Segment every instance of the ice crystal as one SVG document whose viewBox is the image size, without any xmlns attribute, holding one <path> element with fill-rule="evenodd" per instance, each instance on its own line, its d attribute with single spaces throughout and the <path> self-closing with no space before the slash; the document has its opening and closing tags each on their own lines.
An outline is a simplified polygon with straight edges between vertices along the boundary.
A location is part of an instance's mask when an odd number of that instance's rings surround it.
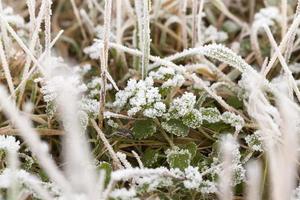
<svg viewBox="0 0 300 200">
<path fill-rule="evenodd" d="M 172 101 L 169 111 L 171 113 L 175 115 L 173 117 L 177 118 L 182 117 L 189 113 L 193 111 L 196 101 L 196 97 L 194 94 L 186 92 L 180 97 L 178 97 Z"/>
<path fill-rule="evenodd" d="M 97 99 L 92 99 L 83 97 L 80 102 L 80 109 L 87 113 L 88 115 L 94 117 L 94 118 L 98 115 L 99 109 L 99 101 L 95 100 Z"/>
<path fill-rule="evenodd" d="M 191 112 L 184 116 L 182 120 L 183 120 L 183 123 L 187 126 L 195 129 L 201 126 L 202 122 L 202 115 L 200 111 L 196 109 L 193 109 Z"/>
<path fill-rule="evenodd" d="M 9 136 L 1 135 L 0 138 L 0 149 L 3 149 L 9 151 L 17 152 L 19 150 L 20 146 L 20 142 L 13 136 Z"/>
<path fill-rule="evenodd" d="M 3 10 L 3 16 L 5 20 L 9 23 L 14 25 L 19 28 L 23 28 L 25 23 L 24 22 L 24 18 L 19 15 L 14 14 L 14 12 L 12 8 L 8 6 L 6 6 Z"/>
<path fill-rule="evenodd" d="M 200 111 L 202 115 L 202 119 L 210 123 L 215 123 L 220 121 L 221 120 L 221 116 L 220 113 L 217 108 L 213 107 L 208 107 L 210 108 L 200 108 Z"/>
<path fill-rule="evenodd" d="M 199 190 L 202 194 L 212 194 L 217 192 L 217 183 L 212 181 L 207 180 L 204 180 L 203 182 L 202 180 Z"/>
<path fill-rule="evenodd" d="M 161 95 L 158 88 L 153 86 L 153 79 L 150 77 L 148 77 L 144 80 L 137 81 L 132 79 L 128 81 L 127 87 L 123 90 L 119 91 L 116 95 L 116 98 L 113 104 L 115 107 L 122 108 L 128 103 L 131 108 L 127 111 L 128 115 L 132 116 L 136 114 L 141 111 L 143 111 L 144 116 L 152 118 L 159 117 L 163 115 L 166 109 L 165 104 L 161 100 Z"/>
<path fill-rule="evenodd" d="M 126 188 L 122 188 L 120 189 L 115 189 L 110 193 L 110 197 L 117 200 L 138 200 L 138 198 L 136 198 L 136 196 L 137 194 L 135 189 L 134 188 L 130 188 L 128 191 Z"/>
<path fill-rule="evenodd" d="M 205 28 L 204 33 L 204 39 L 205 43 L 212 42 L 223 42 L 227 40 L 228 38 L 228 37 L 227 33 L 222 31 L 218 31 L 214 26 L 210 25 L 209 27 Z"/>
<path fill-rule="evenodd" d="M 253 134 L 249 135 L 248 134 L 245 138 L 245 140 L 247 144 L 252 150 L 256 151 L 263 152 L 263 145 L 262 145 L 263 143 L 261 135 L 259 132 L 260 131 L 255 131 Z"/>
<path fill-rule="evenodd" d="M 221 117 L 224 123 L 230 124 L 231 126 L 235 127 L 236 130 L 241 130 L 244 125 L 245 122 L 244 122 L 243 118 L 239 115 L 237 115 L 231 112 L 229 112 L 227 111 L 223 113 Z"/>
<path fill-rule="evenodd" d="M 156 190 L 158 188 L 164 187 L 168 187 L 172 185 L 173 183 L 172 178 L 169 177 L 165 177 L 157 175 L 153 175 L 151 176 L 147 176 L 141 177 L 137 179 L 137 183 L 138 183 L 140 187 L 144 187 L 146 186 L 147 191 L 150 192 Z"/>
<path fill-rule="evenodd" d="M 185 188 L 190 189 L 195 189 L 199 188 L 199 187 L 202 182 L 202 176 L 199 171 L 198 168 L 199 167 L 194 167 L 190 166 L 184 170 L 185 175 L 186 179 L 186 180 L 183 181 Z"/>
<path fill-rule="evenodd" d="M 167 156 L 167 161 L 171 167 L 176 168 L 172 166 L 174 165 L 188 166 L 190 165 L 191 157 L 192 156 L 190 152 L 186 149 L 180 149 L 180 148 L 176 146 L 171 149 L 166 150 L 166 152 L 165 152 Z"/>
<path fill-rule="evenodd" d="M 269 6 L 271 7 L 262 8 L 259 12 L 255 14 L 254 19 L 254 23 L 261 24 L 265 24 L 269 26 L 273 26 L 274 25 L 274 21 L 280 22 L 281 21 L 281 17 L 279 9 L 276 7 L 275 7 Z"/>
<path fill-rule="evenodd" d="M 110 118 L 107 122 L 108 125 L 113 128 L 116 129 L 120 126 L 119 125 L 111 119 Z"/>
<path fill-rule="evenodd" d="M 185 79 L 183 75 L 179 72 L 172 68 L 162 67 L 161 67 L 156 71 L 152 71 L 149 73 L 149 77 L 151 77 L 155 80 L 160 80 L 164 81 L 162 85 L 162 88 L 177 87 L 181 87 L 185 81 Z"/>
</svg>

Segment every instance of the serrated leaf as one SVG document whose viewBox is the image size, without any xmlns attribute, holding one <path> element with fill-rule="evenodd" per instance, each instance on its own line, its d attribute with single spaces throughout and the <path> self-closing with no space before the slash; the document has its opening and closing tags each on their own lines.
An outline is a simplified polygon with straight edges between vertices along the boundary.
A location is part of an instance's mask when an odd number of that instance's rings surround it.
<svg viewBox="0 0 300 200">
<path fill-rule="evenodd" d="M 142 161 L 145 167 L 151 167 L 157 162 L 158 158 L 158 150 L 150 149 L 152 148 L 147 148 L 145 151 L 145 152 L 141 159 L 142 159 Z"/>
<path fill-rule="evenodd" d="M 209 123 L 215 123 L 219 121 L 220 121 L 221 115 L 220 117 L 220 112 L 214 107 L 210 107 L 206 108 L 200 108 L 200 111 L 202 115 L 203 120 L 205 120 Z"/>
<path fill-rule="evenodd" d="M 185 125 L 184 125 L 182 121 L 177 119 L 170 119 L 169 121 L 163 122 L 161 124 L 163 128 L 164 129 L 168 132 L 175 135 L 179 136 L 183 136 L 183 137 L 188 135 L 189 131 L 189 127 Z"/>
<path fill-rule="evenodd" d="M 168 150 L 167 153 L 167 161 L 170 167 L 173 168 L 178 168 L 181 170 L 183 170 L 189 166 L 191 161 L 191 153 L 186 149 L 181 149 L 180 151 L 178 147 L 172 150 Z"/>
<path fill-rule="evenodd" d="M 197 150 L 197 145 L 193 142 L 191 142 L 182 146 L 182 149 L 186 149 L 190 152 L 191 156 L 191 159 L 193 159 L 196 154 Z"/>
<path fill-rule="evenodd" d="M 146 120 L 139 120 L 134 123 L 133 128 L 133 135 L 135 139 L 144 139 L 149 137 L 153 135 L 156 131 L 156 126 L 153 120 L 148 119 Z"/>
</svg>

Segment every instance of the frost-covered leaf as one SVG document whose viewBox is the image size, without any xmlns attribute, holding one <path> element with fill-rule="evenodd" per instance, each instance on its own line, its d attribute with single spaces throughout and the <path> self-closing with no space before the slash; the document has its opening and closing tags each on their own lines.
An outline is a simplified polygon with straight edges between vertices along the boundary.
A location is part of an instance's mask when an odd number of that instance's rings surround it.
<svg viewBox="0 0 300 200">
<path fill-rule="evenodd" d="M 177 147 L 172 148 L 174 149 L 170 149 L 166 151 L 167 157 L 167 161 L 171 168 L 178 168 L 182 170 L 186 168 L 190 165 L 191 159 L 191 153 L 186 149 L 180 149 Z"/>
<path fill-rule="evenodd" d="M 221 116 L 220 113 L 217 108 L 210 107 L 212 108 L 200 108 L 200 111 L 202 115 L 203 120 L 207 121 L 209 123 L 215 123 L 221 120 Z"/>
<path fill-rule="evenodd" d="M 191 158 L 194 158 L 196 154 L 197 150 L 197 146 L 194 142 L 190 142 L 190 143 L 183 145 L 182 144 L 182 149 L 186 149 L 190 152 L 191 156 Z"/>
<path fill-rule="evenodd" d="M 248 134 L 245 138 L 245 140 L 247 144 L 250 148 L 251 150 L 256 151 L 263 152 L 263 140 L 259 131 L 255 131 L 253 134 L 249 135 Z"/>
<path fill-rule="evenodd" d="M 172 112 L 173 117 L 180 118 L 178 117 L 182 117 L 189 113 L 193 110 L 196 103 L 196 96 L 192 93 L 185 92 L 182 96 L 175 99 L 173 101 L 171 104 L 169 111 L 171 114 Z"/>
<path fill-rule="evenodd" d="M 168 132 L 173 134 L 177 136 L 181 136 L 183 137 L 188 135 L 189 131 L 189 127 L 184 124 L 181 120 L 175 119 L 170 119 L 169 121 L 163 122 L 161 124 L 163 128 L 164 129 Z"/>
<path fill-rule="evenodd" d="M 243 118 L 239 115 L 233 114 L 235 113 L 228 112 L 224 112 L 221 117 L 222 117 L 223 122 L 227 124 L 229 124 L 234 127 L 235 127 L 236 131 L 237 130 L 243 129 L 241 128 L 243 127 L 245 123 Z"/>
<path fill-rule="evenodd" d="M 145 167 L 153 167 L 153 166 L 158 160 L 158 154 L 159 156 L 158 150 L 150 149 L 152 148 L 147 148 L 145 151 L 145 152 L 141 159 L 142 159 L 142 161 Z"/>
<path fill-rule="evenodd" d="M 138 120 L 134 123 L 133 128 L 133 134 L 134 138 L 138 139 L 142 139 L 147 138 L 153 135 L 156 131 L 156 126 L 153 120 L 148 119 L 146 120 Z"/>
<path fill-rule="evenodd" d="M 184 116 L 182 120 L 185 125 L 187 126 L 195 129 L 201 126 L 202 122 L 202 114 L 198 111 L 200 110 L 193 109 L 192 111 Z"/>
</svg>

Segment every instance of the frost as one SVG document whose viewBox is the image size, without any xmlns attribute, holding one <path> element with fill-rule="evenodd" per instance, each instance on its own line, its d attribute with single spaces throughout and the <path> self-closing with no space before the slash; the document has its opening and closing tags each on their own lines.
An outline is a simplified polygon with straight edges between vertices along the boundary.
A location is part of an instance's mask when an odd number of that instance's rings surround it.
<svg viewBox="0 0 300 200">
<path fill-rule="evenodd" d="M 190 152 L 186 149 L 180 149 L 180 148 L 176 146 L 171 149 L 166 150 L 167 160 L 171 168 L 178 168 L 182 170 L 186 168 L 190 165 L 191 160 L 191 156 L 192 156 Z"/>
<path fill-rule="evenodd" d="M 168 177 L 165 177 L 157 175 L 154 175 L 150 176 L 146 176 L 136 179 L 136 180 L 140 187 L 144 187 L 146 186 L 148 192 L 150 192 L 156 190 L 157 188 L 168 187 L 169 187 L 174 184 L 173 183 L 172 178 Z"/>
<path fill-rule="evenodd" d="M 184 171 L 186 179 L 186 180 L 183 181 L 185 188 L 190 189 L 197 189 L 200 185 L 202 182 L 202 176 L 199 171 L 197 167 L 188 166 Z"/>
<path fill-rule="evenodd" d="M 156 71 L 152 71 L 149 73 L 149 77 L 153 78 L 155 80 L 160 80 L 164 81 L 162 85 L 162 88 L 177 87 L 181 87 L 185 81 L 185 79 L 183 75 L 178 71 L 172 68 L 162 67 L 161 67 Z"/>
<path fill-rule="evenodd" d="M 196 109 L 193 109 L 192 111 L 183 117 L 183 122 L 185 125 L 195 129 L 201 126 L 202 122 L 202 115 L 200 111 Z"/>
<path fill-rule="evenodd" d="M 173 114 L 174 112 L 174 117 L 177 118 L 182 117 L 189 113 L 193 111 L 196 101 L 196 97 L 194 94 L 186 92 L 182 96 L 175 99 L 173 101 L 171 104 L 169 111 L 169 112 Z"/>
<path fill-rule="evenodd" d="M 108 125 L 113 128 L 116 129 L 120 126 L 119 125 L 111 119 L 110 118 L 107 122 Z"/>
<path fill-rule="evenodd" d="M 24 21 L 23 17 L 22 17 L 19 15 L 14 14 L 14 12 L 12 8 L 8 6 L 3 9 L 3 16 L 7 22 L 14 25 L 19 28 L 24 28 L 24 23 L 25 25 Z"/>
<path fill-rule="evenodd" d="M 226 112 L 223 113 L 221 117 L 224 123 L 229 124 L 234 127 L 238 131 L 242 129 L 245 123 L 243 119 L 240 115 L 237 115 L 231 112 L 226 111 Z"/>
<path fill-rule="evenodd" d="M 227 40 L 228 38 L 228 37 L 227 33 L 222 31 L 218 31 L 214 26 L 210 25 L 209 27 L 205 28 L 204 33 L 204 39 L 205 43 L 214 42 L 223 42 Z"/>
<path fill-rule="evenodd" d="M 143 115 L 150 118 L 161 117 L 166 111 L 166 105 L 164 103 L 160 102 L 156 102 L 155 104 L 154 102 L 153 108 L 148 108 L 144 110 Z"/>
<path fill-rule="evenodd" d="M 135 198 L 137 194 L 134 188 L 130 188 L 128 191 L 126 188 L 123 188 L 119 189 L 114 189 L 110 194 L 110 198 L 113 198 L 119 200 L 136 200 L 139 198 Z"/>
<path fill-rule="evenodd" d="M 20 148 L 20 142 L 13 136 L 9 136 L 1 135 L 0 138 L 0 149 L 5 149 L 3 150 L 17 152 Z"/>
<path fill-rule="evenodd" d="M 162 122 L 161 124 L 164 130 L 177 136 L 187 136 L 189 132 L 189 128 L 183 124 L 180 120 L 175 119 L 171 119 L 165 122 Z"/>
<path fill-rule="evenodd" d="M 96 117 L 98 115 L 99 109 L 99 101 L 95 100 L 97 99 L 92 99 L 83 97 L 80 102 L 80 109 L 87 113 L 89 116 Z"/>
<path fill-rule="evenodd" d="M 137 81 L 132 79 L 128 81 L 127 87 L 120 91 L 116 94 L 116 98 L 112 106 L 119 108 L 123 108 L 128 102 L 130 108 L 127 112 L 129 116 L 136 115 L 138 112 L 143 111 L 144 116 L 152 118 L 159 117 L 163 115 L 166 110 L 166 106 L 161 100 L 161 95 L 158 88 L 153 86 L 154 83 L 152 78 L 148 77 L 144 80 Z"/>
<path fill-rule="evenodd" d="M 299 186 L 295 189 L 293 190 L 295 191 L 293 191 L 291 200 L 300 200 L 300 186 Z"/>
<path fill-rule="evenodd" d="M 255 131 L 253 134 L 249 135 L 248 134 L 245 138 L 245 140 L 247 144 L 252 150 L 256 151 L 263 152 L 263 141 L 261 135 L 259 131 Z"/>
<path fill-rule="evenodd" d="M 217 188 L 217 183 L 207 180 L 204 180 L 203 182 L 202 180 L 199 191 L 203 194 L 211 194 L 216 193 L 218 189 Z"/>
<path fill-rule="evenodd" d="M 269 26 L 273 26 L 274 25 L 274 21 L 281 22 L 281 17 L 279 9 L 276 7 L 269 6 L 271 7 L 262 8 L 259 12 L 255 14 L 254 19 L 254 23 L 261 24 L 265 24 Z"/>
<path fill-rule="evenodd" d="M 205 120 L 210 123 L 215 123 L 220 121 L 221 120 L 221 116 L 220 113 L 217 108 L 213 107 L 214 108 L 200 108 L 200 111 L 202 115 L 202 119 Z"/>
</svg>

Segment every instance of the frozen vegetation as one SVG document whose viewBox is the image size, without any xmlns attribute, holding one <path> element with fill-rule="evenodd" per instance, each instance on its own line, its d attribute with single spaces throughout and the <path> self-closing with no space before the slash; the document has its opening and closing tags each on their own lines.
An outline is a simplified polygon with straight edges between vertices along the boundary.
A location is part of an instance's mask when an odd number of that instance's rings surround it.
<svg viewBox="0 0 300 200">
<path fill-rule="evenodd" d="M 300 61 L 300 0 L 89 0 L 25 0 L 0 0 L 0 193 L 0 200 L 97 200 L 218 199 L 222 200 L 245 199 L 300 200 L 299 168 L 300 128 L 300 93 L 299 89 Z"/>
</svg>

